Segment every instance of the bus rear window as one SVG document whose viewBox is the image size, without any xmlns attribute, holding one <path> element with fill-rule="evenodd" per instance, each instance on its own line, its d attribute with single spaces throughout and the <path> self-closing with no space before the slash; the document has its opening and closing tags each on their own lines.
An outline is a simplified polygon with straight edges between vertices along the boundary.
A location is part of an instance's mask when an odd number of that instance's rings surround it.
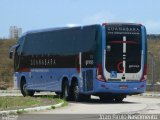
<svg viewBox="0 0 160 120">
<path fill-rule="evenodd" d="M 142 47 L 141 32 L 141 28 L 140 26 L 124 25 L 107 25 L 106 28 L 106 70 L 109 72 L 114 71 L 118 71 L 116 72 L 121 73 L 123 70 L 124 69 L 122 63 L 120 66 L 120 62 L 121 63 L 125 60 L 126 63 L 125 68 L 125 73 L 136 73 L 140 71 L 141 65 L 141 55 Z"/>
</svg>

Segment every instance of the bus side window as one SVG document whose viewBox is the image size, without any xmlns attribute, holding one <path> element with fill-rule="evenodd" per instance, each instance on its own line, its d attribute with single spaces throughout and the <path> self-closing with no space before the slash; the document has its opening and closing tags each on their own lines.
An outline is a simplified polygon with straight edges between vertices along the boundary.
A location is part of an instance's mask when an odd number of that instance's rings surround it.
<svg viewBox="0 0 160 120">
<path fill-rule="evenodd" d="M 37 67 L 39 67 L 39 56 L 37 54 Z"/>
<path fill-rule="evenodd" d="M 47 64 L 49 68 L 50 64 L 49 54 L 47 58 Z"/>
<path fill-rule="evenodd" d="M 41 54 L 39 57 L 39 64 L 41 68 L 42 66 L 41 56 Z"/>
<path fill-rule="evenodd" d="M 23 58 L 26 58 L 25 64 L 26 63 L 24 66 L 28 68 L 30 63 L 29 64 L 29 60 L 30 56 L 28 55 Z"/>
<path fill-rule="evenodd" d="M 46 65 L 48 68 L 48 55 L 46 55 Z"/>
<path fill-rule="evenodd" d="M 32 57 L 31 55 L 30 62 L 30 66 L 32 66 Z"/>
<path fill-rule="evenodd" d="M 44 65 L 44 57 L 43 56 L 41 57 L 42 63 L 42 68 Z"/>
<path fill-rule="evenodd" d="M 37 56 L 35 56 L 35 67 L 37 67 Z"/>
<path fill-rule="evenodd" d="M 45 67 L 45 56 L 43 54 L 43 67 Z"/>
<path fill-rule="evenodd" d="M 46 54 L 44 57 L 44 68 L 46 65 Z"/>
<path fill-rule="evenodd" d="M 51 57 L 51 65 L 53 65 L 53 59 Z"/>
<path fill-rule="evenodd" d="M 45 55 L 45 59 L 44 64 L 45 62 L 44 66 L 46 67 L 47 59 L 46 61 L 46 57 Z"/>
<path fill-rule="evenodd" d="M 50 62 L 50 66 L 52 67 L 52 58 L 51 54 L 49 58 Z"/>
<path fill-rule="evenodd" d="M 31 57 L 30 62 L 32 68 L 33 66 L 33 56 L 31 54 Z"/>
<path fill-rule="evenodd" d="M 33 64 L 35 68 L 36 63 L 35 59 L 35 55 L 33 58 Z"/>
<path fill-rule="evenodd" d="M 50 65 L 52 68 L 53 63 L 52 62 L 52 56 L 50 56 L 49 60 L 50 58 Z"/>
</svg>

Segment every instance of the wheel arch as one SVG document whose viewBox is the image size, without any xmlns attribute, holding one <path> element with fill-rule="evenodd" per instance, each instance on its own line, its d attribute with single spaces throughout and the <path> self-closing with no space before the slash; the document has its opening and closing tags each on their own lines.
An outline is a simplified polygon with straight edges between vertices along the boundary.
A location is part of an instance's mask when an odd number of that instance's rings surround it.
<svg viewBox="0 0 160 120">
<path fill-rule="evenodd" d="M 22 83 L 22 81 L 27 82 L 26 79 L 27 78 L 23 75 L 22 77 L 21 75 L 20 83 L 20 87 Z"/>
<path fill-rule="evenodd" d="M 64 76 L 61 81 L 61 92 L 62 90 L 63 84 L 66 82 L 68 82 L 69 85 L 69 80 L 67 76 Z"/>
</svg>

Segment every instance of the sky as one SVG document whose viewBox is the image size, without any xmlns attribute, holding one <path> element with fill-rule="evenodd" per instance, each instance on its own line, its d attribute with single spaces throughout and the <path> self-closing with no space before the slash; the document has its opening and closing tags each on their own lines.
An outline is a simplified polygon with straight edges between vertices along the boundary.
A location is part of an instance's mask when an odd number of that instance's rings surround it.
<svg viewBox="0 0 160 120">
<path fill-rule="evenodd" d="M 9 35 L 9 30 L 10 26 L 17 26 L 21 28 L 25 32 L 30 30 L 34 30 L 46 28 L 60 27 L 67 26 L 81 25 L 96 24 L 100 24 L 110 22 L 128 22 L 139 23 L 145 25 L 148 33 L 153 34 L 160 34 L 160 0 L 0 0 L 0 38 L 5 37 L 6 39 Z"/>
</svg>

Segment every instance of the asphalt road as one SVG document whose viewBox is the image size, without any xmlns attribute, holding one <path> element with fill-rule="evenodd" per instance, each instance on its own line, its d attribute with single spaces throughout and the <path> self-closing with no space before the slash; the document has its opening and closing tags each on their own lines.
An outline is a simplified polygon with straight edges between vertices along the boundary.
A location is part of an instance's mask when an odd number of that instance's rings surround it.
<svg viewBox="0 0 160 120">
<path fill-rule="evenodd" d="M 105 116 L 106 117 L 105 120 L 111 120 L 113 119 L 109 118 L 119 114 L 130 115 L 151 114 L 160 114 L 160 99 L 158 96 L 157 98 L 153 97 L 135 96 L 131 96 L 124 99 L 124 102 L 120 103 L 108 102 L 104 102 L 102 103 L 98 98 L 94 97 L 91 101 L 87 102 L 69 102 L 69 105 L 65 107 L 58 108 L 53 110 L 48 110 L 35 112 L 23 115 L 18 117 L 19 119 L 17 120 L 99 120 L 101 115 L 106 115 L 107 113 L 107 117 Z M 160 119 L 160 115 L 154 117 L 158 117 L 154 120 L 158 120 Z M 114 120 L 124 120 L 124 118 L 119 119 L 115 119 L 114 117 Z M 111 114 L 112 116 L 109 115 Z"/>
<path fill-rule="evenodd" d="M 125 98 L 123 102 L 122 103 L 106 102 L 101 102 L 98 98 L 94 97 L 95 98 L 88 102 L 69 102 L 69 105 L 66 107 L 58 108 L 54 110 L 49 110 L 37 112 L 37 114 L 100 114 L 104 113 L 109 114 L 160 114 L 160 98 L 158 97 L 159 98 L 136 96 L 130 96 L 126 98 Z"/>
<path fill-rule="evenodd" d="M 26 113 L 28 114 L 18 116 L 16 120 L 99 120 L 101 114 L 113 114 L 111 115 L 120 114 L 130 114 L 134 115 L 145 114 L 160 114 L 160 97 L 153 97 L 135 96 L 130 96 L 126 98 L 125 98 L 123 102 L 122 103 L 106 102 L 101 102 L 98 98 L 94 97 L 93 98 L 91 101 L 87 102 L 69 102 L 69 105 L 65 107 L 57 108 L 53 110 L 37 111 L 39 112 Z M 160 119 L 160 115 L 159 118 L 156 120 L 159 120 Z"/>
</svg>

